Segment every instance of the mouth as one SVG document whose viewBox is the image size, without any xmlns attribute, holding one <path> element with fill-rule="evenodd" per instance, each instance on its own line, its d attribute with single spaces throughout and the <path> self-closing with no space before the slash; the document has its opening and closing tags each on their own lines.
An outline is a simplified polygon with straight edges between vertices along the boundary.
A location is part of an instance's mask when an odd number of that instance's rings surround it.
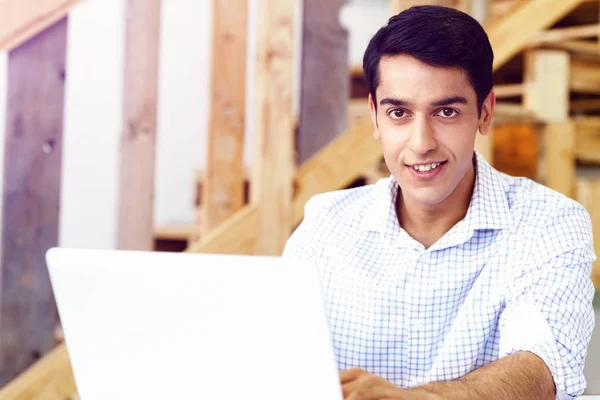
<svg viewBox="0 0 600 400">
<path fill-rule="evenodd" d="M 413 175 L 420 179 L 425 180 L 430 180 L 434 178 L 440 174 L 444 169 L 448 161 L 440 161 L 442 162 L 433 161 L 428 163 L 414 164 L 406 164 L 406 166 L 410 171 Z"/>
</svg>

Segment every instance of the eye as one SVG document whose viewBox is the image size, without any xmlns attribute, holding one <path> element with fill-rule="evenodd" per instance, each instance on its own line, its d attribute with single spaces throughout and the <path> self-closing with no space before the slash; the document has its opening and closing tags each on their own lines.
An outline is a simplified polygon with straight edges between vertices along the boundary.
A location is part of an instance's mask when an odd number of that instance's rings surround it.
<svg viewBox="0 0 600 400">
<path fill-rule="evenodd" d="M 437 114 L 444 118 L 453 118 L 457 116 L 458 116 L 458 111 L 454 109 L 450 108 L 444 108 L 440 110 L 441 111 Z"/>
<path fill-rule="evenodd" d="M 405 110 L 401 109 L 393 109 L 389 111 L 388 114 L 391 118 L 397 120 L 405 118 L 408 114 Z"/>
</svg>

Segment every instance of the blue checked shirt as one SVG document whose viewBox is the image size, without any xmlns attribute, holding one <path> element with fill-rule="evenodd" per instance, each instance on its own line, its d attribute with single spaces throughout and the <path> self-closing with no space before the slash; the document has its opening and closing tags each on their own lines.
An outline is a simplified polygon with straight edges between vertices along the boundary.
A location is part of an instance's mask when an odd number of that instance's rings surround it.
<svg viewBox="0 0 600 400">
<path fill-rule="evenodd" d="M 576 202 L 528 179 L 510 177 L 495 170 L 477 153 L 475 187 L 467 215 L 427 250 L 399 226 L 394 206 L 399 186 L 391 177 L 369 186 L 317 195 L 306 204 L 304 220 L 288 241 L 283 256 L 313 263 L 320 273 L 337 362 L 340 370 L 358 367 L 405 388 L 431 382 L 454 380 L 478 368 L 517 351 L 530 351 L 542 358 L 551 370 L 557 389 L 557 399 L 572 399 L 583 393 L 586 384 L 582 371 L 594 323 L 592 303 L 594 289 L 589 277 L 594 256 L 591 222 L 587 211 Z"/>
</svg>

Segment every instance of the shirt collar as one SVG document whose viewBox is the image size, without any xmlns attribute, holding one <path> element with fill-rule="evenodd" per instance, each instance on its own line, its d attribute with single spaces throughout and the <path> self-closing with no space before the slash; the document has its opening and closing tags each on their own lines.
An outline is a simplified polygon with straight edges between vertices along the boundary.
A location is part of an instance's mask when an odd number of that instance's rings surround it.
<svg viewBox="0 0 600 400">
<path fill-rule="evenodd" d="M 442 239 L 432 247 L 437 248 L 441 245 L 447 246 L 456 242 L 464 242 L 470 238 L 475 230 L 498 229 L 506 229 L 512 225 L 512 218 L 506 193 L 507 182 L 504 175 L 493 168 L 479 153 L 475 152 L 476 178 L 472 198 L 465 218 L 457 223 Z M 377 181 L 374 189 L 375 197 L 363 215 L 360 227 L 365 230 L 378 231 L 385 237 L 391 235 L 402 239 L 411 237 L 399 226 L 395 209 L 396 200 L 399 190 L 398 184 L 392 176 Z"/>
</svg>

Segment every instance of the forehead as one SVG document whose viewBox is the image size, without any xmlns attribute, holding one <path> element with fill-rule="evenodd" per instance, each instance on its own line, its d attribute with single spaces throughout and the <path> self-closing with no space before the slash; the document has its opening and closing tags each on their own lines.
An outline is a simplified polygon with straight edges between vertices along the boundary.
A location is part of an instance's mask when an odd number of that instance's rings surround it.
<svg viewBox="0 0 600 400">
<path fill-rule="evenodd" d="M 379 84 L 376 91 L 378 100 L 389 96 L 417 101 L 421 100 L 428 101 L 451 96 L 464 96 L 470 103 L 475 101 L 476 94 L 468 79 L 467 72 L 457 67 L 435 67 L 424 63 L 411 56 L 406 55 L 382 56 L 379 67 Z"/>
</svg>

